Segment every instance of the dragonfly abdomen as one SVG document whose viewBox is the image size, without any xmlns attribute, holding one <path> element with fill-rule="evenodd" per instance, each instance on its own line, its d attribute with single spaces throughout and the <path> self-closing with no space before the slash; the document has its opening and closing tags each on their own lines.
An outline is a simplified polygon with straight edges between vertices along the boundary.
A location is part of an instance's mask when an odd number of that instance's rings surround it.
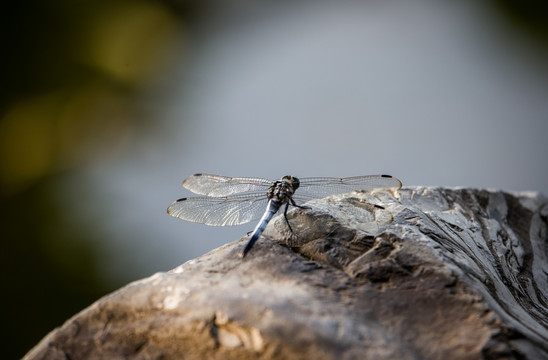
<svg viewBox="0 0 548 360">
<path fill-rule="evenodd" d="M 259 222 L 253 231 L 251 236 L 241 254 L 241 257 L 244 257 L 247 253 L 253 246 L 260 236 L 264 231 L 268 223 L 279 209 L 281 204 L 278 200 L 272 199 L 268 203 L 267 209 L 263 215 Z"/>
</svg>

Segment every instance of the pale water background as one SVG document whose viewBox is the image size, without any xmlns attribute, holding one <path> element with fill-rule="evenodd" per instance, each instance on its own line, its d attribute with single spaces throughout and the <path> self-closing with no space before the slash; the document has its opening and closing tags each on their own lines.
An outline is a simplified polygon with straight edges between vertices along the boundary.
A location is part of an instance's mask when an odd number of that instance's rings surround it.
<svg viewBox="0 0 548 360">
<path fill-rule="evenodd" d="M 140 135 L 130 151 L 116 161 L 91 167 L 74 179 L 72 191 L 67 193 L 67 209 L 79 221 L 99 231 L 104 242 L 99 260 L 106 279 L 119 281 L 171 268 L 246 234 L 255 224 L 230 228 L 215 228 L 184 222 L 166 215 L 165 210 L 171 201 L 190 194 L 179 185 L 186 176 L 196 172 L 275 179 L 287 174 L 298 176 L 347 176 L 386 173 L 399 177 L 405 185 L 459 186 L 548 192 L 548 172 L 545 159 L 548 152 L 548 57 L 523 36 L 508 29 L 499 15 L 485 3 L 474 1 L 441 4 L 423 0 L 379 2 L 302 3 L 296 6 L 265 5 L 246 10 L 227 7 L 208 20 L 179 72 L 176 67 L 165 83 L 161 99 L 151 92 L 149 110 L 156 119 L 154 130 Z M 69 200 L 81 193 L 89 199 L 87 206 Z"/>
</svg>

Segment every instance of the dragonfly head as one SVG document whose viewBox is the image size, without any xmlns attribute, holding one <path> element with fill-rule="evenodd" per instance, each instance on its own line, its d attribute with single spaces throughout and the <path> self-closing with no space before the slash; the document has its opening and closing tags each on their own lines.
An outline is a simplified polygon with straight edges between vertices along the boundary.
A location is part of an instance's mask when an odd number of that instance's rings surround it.
<svg viewBox="0 0 548 360">
<path fill-rule="evenodd" d="M 291 185 L 294 191 L 299 187 L 300 183 L 299 179 L 290 175 L 289 175 L 282 177 L 282 182 L 284 181 Z"/>
</svg>

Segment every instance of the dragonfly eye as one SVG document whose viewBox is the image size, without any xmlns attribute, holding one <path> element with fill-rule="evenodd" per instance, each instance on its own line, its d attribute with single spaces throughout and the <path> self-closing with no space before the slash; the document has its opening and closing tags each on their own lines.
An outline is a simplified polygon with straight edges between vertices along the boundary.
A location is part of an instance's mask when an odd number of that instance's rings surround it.
<svg viewBox="0 0 548 360">
<path fill-rule="evenodd" d="M 299 187 L 300 183 L 299 179 L 290 175 L 289 175 L 282 177 L 282 180 L 286 180 L 292 186 L 293 190 L 295 190 Z"/>
</svg>

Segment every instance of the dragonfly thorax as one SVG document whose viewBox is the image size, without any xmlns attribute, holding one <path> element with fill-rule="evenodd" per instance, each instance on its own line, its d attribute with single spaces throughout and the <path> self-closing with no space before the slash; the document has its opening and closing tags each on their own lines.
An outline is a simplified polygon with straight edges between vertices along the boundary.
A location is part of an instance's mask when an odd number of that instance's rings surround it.
<svg viewBox="0 0 548 360">
<path fill-rule="evenodd" d="M 275 200 L 282 204 L 289 203 L 291 198 L 296 190 L 300 184 L 299 178 L 288 175 L 282 178 L 282 179 L 275 182 L 269 187 L 267 194 L 267 198 L 270 200 Z"/>
</svg>

